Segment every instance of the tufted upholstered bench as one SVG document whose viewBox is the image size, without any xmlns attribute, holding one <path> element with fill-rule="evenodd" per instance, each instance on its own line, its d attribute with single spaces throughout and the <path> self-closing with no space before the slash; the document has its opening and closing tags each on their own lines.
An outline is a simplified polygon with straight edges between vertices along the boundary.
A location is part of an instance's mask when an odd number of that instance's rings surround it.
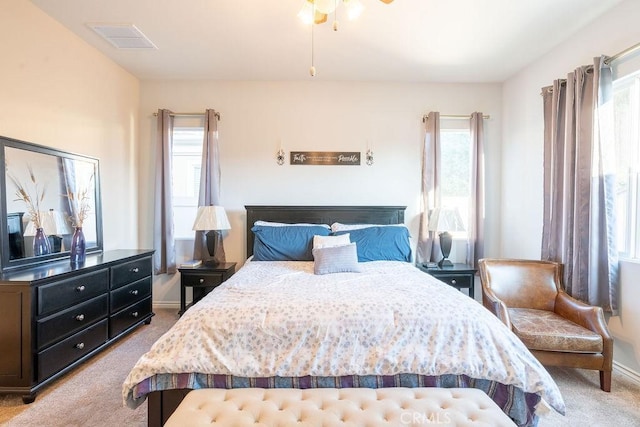
<svg viewBox="0 0 640 427">
<path fill-rule="evenodd" d="M 477 389 L 445 388 L 390 388 L 370 389 L 366 388 L 273 389 L 245 388 L 241 389 L 202 389 L 191 391 L 167 421 L 165 427 L 223 426 L 227 427 L 262 426 L 341 426 L 377 426 L 391 426 L 395 427 L 428 425 L 449 426 L 497 426 L 516 426 L 483 391 Z"/>
</svg>

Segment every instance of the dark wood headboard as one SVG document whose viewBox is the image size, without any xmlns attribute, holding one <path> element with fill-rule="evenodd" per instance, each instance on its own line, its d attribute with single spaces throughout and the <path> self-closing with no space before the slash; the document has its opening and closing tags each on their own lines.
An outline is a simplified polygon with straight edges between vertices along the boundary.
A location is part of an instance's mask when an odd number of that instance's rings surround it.
<svg viewBox="0 0 640 427">
<path fill-rule="evenodd" d="M 406 206 L 266 206 L 248 205 L 244 207 L 247 212 L 246 228 L 247 244 L 246 250 L 248 258 L 253 254 L 254 236 L 251 229 L 257 220 L 286 223 L 297 223 L 330 224 L 337 222 L 348 224 L 366 223 L 371 224 L 403 224 Z"/>
</svg>

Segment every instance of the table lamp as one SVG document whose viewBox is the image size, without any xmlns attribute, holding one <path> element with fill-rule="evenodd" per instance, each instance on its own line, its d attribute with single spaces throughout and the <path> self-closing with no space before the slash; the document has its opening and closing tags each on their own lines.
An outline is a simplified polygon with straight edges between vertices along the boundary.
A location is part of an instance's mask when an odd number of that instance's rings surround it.
<svg viewBox="0 0 640 427">
<path fill-rule="evenodd" d="M 452 236 L 450 231 L 464 231 L 464 228 L 461 216 L 457 207 L 445 207 L 441 208 L 434 208 L 429 218 L 428 230 L 430 231 L 439 232 L 439 242 L 443 258 L 438 262 L 438 266 L 442 268 L 454 266 L 453 264 L 448 258 L 450 254 L 452 246 Z"/>
<path fill-rule="evenodd" d="M 207 249 L 211 257 L 215 260 L 215 252 L 221 237 L 220 230 L 229 230 L 231 227 L 224 209 L 222 206 L 199 206 L 192 230 L 196 231 L 207 231 L 206 238 Z"/>
</svg>

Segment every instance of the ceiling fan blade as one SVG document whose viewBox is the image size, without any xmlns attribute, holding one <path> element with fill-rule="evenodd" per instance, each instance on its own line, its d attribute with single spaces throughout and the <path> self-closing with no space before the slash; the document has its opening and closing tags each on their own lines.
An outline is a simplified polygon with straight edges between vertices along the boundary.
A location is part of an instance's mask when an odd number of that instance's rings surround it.
<svg viewBox="0 0 640 427">
<path fill-rule="evenodd" d="M 322 13 L 316 10 L 315 13 L 314 18 L 314 22 L 315 24 L 319 24 L 323 23 L 327 21 L 327 14 Z"/>
</svg>

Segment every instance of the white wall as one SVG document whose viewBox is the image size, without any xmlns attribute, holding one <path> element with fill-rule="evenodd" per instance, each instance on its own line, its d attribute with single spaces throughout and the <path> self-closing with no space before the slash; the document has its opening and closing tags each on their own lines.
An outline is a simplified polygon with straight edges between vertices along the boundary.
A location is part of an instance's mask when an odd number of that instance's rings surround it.
<svg viewBox="0 0 640 427">
<path fill-rule="evenodd" d="M 149 155 L 141 158 L 140 220 L 145 225 L 140 231 L 143 246 L 152 246 L 153 140 L 155 133 L 155 119 L 152 114 L 159 108 L 168 108 L 176 112 L 196 112 L 213 107 L 221 113 L 219 127 L 222 176 L 221 204 L 228 210 L 232 228 L 225 240 L 226 259 L 243 262 L 245 258 L 245 204 L 407 205 L 405 220 L 415 236 L 418 226 L 423 130 L 422 116 L 432 110 L 447 114 L 469 114 L 477 110 L 492 116 L 486 123 L 488 186 L 488 253 L 496 253 L 498 246 L 501 112 L 501 86 L 497 84 L 419 84 L 340 82 L 289 82 L 143 81 L 141 85 L 141 150 Z M 307 166 L 277 165 L 275 157 L 281 141 L 284 151 L 366 151 L 368 141 L 375 154 L 374 166 Z M 164 275 L 154 281 L 154 302 L 162 303 L 178 302 L 179 278 Z"/>
<path fill-rule="evenodd" d="M 138 188 L 136 170 L 139 85 L 137 79 L 105 57 L 26 0 L 3 0 L 0 16 L 0 135 L 95 157 L 100 160 L 102 194 L 104 243 L 105 249 L 126 248 L 137 248 L 137 207 L 135 202 Z"/>
<path fill-rule="evenodd" d="M 541 88 L 550 85 L 554 79 L 561 78 L 580 65 L 593 63 L 593 58 L 602 54 L 613 55 L 640 42 L 640 26 L 636 24 L 640 13 L 640 3 L 636 0 L 627 0 L 586 27 L 567 41 L 504 83 L 503 96 L 502 172 L 503 176 L 502 192 L 501 255 L 507 257 L 540 258 L 543 198 L 543 116 Z M 640 374 L 640 309 L 636 303 L 638 299 L 637 280 L 640 267 L 622 261 L 621 302 L 620 316 L 610 318 L 609 327 L 615 339 L 614 360 Z"/>
</svg>

